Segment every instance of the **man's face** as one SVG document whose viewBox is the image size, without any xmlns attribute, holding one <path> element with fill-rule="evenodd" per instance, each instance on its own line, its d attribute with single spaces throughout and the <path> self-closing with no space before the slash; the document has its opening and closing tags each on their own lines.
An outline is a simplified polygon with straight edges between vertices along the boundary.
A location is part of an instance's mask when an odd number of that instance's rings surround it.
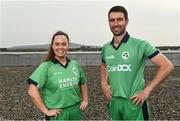
<svg viewBox="0 0 180 121">
<path fill-rule="evenodd" d="M 128 23 L 128 20 L 125 20 L 124 14 L 120 12 L 111 12 L 109 16 L 109 25 L 111 30 L 114 35 L 115 36 L 119 36 L 123 34 L 126 30 L 126 27 Z"/>
</svg>

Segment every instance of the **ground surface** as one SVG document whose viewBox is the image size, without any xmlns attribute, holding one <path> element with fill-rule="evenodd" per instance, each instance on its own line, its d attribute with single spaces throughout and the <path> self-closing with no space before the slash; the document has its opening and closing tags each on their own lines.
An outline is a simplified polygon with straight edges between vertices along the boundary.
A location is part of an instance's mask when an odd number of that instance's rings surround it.
<svg viewBox="0 0 180 121">
<path fill-rule="evenodd" d="M 43 119 L 43 115 L 33 104 L 27 94 L 27 90 L 28 86 L 26 82 L 27 79 L 36 67 L 30 66 L 25 67 L 0 67 L 0 120 L 8 119 L 10 120 L 14 119 L 15 120 L 39 120 Z M 174 72 L 158 90 L 153 93 L 149 100 L 151 107 L 151 114 L 153 120 L 180 120 L 180 67 L 176 67 Z M 99 67 L 83 67 L 86 74 L 88 80 L 89 94 L 89 104 L 87 110 L 83 114 L 83 119 L 90 120 L 108 120 L 107 102 L 102 94 L 100 86 L 100 76 Z M 145 72 L 145 76 L 148 81 L 154 76 L 155 69 L 148 67 Z"/>
</svg>

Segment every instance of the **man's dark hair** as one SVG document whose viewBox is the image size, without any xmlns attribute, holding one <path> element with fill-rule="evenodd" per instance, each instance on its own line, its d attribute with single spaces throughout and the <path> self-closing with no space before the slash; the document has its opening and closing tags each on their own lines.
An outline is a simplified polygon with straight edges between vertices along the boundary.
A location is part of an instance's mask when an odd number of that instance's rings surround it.
<svg viewBox="0 0 180 121">
<path fill-rule="evenodd" d="M 108 13 L 108 19 L 111 12 L 122 12 L 124 14 L 125 20 L 128 20 L 128 13 L 126 9 L 122 6 L 115 6 L 111 8 Z"/>
</svg>

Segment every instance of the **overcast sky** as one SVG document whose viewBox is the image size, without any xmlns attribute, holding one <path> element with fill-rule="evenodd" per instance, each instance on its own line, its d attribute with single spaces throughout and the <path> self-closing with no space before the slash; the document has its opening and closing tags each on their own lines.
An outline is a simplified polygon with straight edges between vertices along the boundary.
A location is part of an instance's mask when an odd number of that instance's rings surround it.
<svg viewBox="0 0 180 121">
<path fill-rule="evenodd" d="M 50 43 L 52 34 L 58 30 L 62 30 L 69 34 L 71 42 L 83 44 L 88 45 L 95 45 L 102 46 L 106 42 L 112 40 L 112 34 L 109 28 L 107 14 L 110 8 L 115 5 L 121 5 L 125 6 L 129 14 L 129 24 L 127 30 L 131 36 L 147 40 L 151 43 L 156 46 L 170 45 L 180 45 L 180 7 L 179 9 L 180 1 L 178 0 L 63 0 L 65 1 L 59 0 L 1 0 L 0 5 L 1 9 L 0 10 L 1 23 L 0 28 L 0 47 L 7 47 L 23 45 L 29 45 L 46 44 Z"/>
</svg>

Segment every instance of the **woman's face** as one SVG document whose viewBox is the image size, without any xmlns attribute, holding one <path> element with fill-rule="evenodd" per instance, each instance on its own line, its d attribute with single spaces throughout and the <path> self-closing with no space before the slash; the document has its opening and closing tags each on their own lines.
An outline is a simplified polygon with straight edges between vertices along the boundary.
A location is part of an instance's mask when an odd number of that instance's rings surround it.
<svg viewBox="0 0 180 121">
<path fill-rule="evenodd" d="M 65 37 L 67 36 L 62 35 L 58 35 L 56 36 L 55 36 L 52 46 L 53 49 L 56 57 L 60 57 L 61 58 L 65 56 L 67 52 L 69 47 L 69 43 L 67 38 Z"/>
</svg>

